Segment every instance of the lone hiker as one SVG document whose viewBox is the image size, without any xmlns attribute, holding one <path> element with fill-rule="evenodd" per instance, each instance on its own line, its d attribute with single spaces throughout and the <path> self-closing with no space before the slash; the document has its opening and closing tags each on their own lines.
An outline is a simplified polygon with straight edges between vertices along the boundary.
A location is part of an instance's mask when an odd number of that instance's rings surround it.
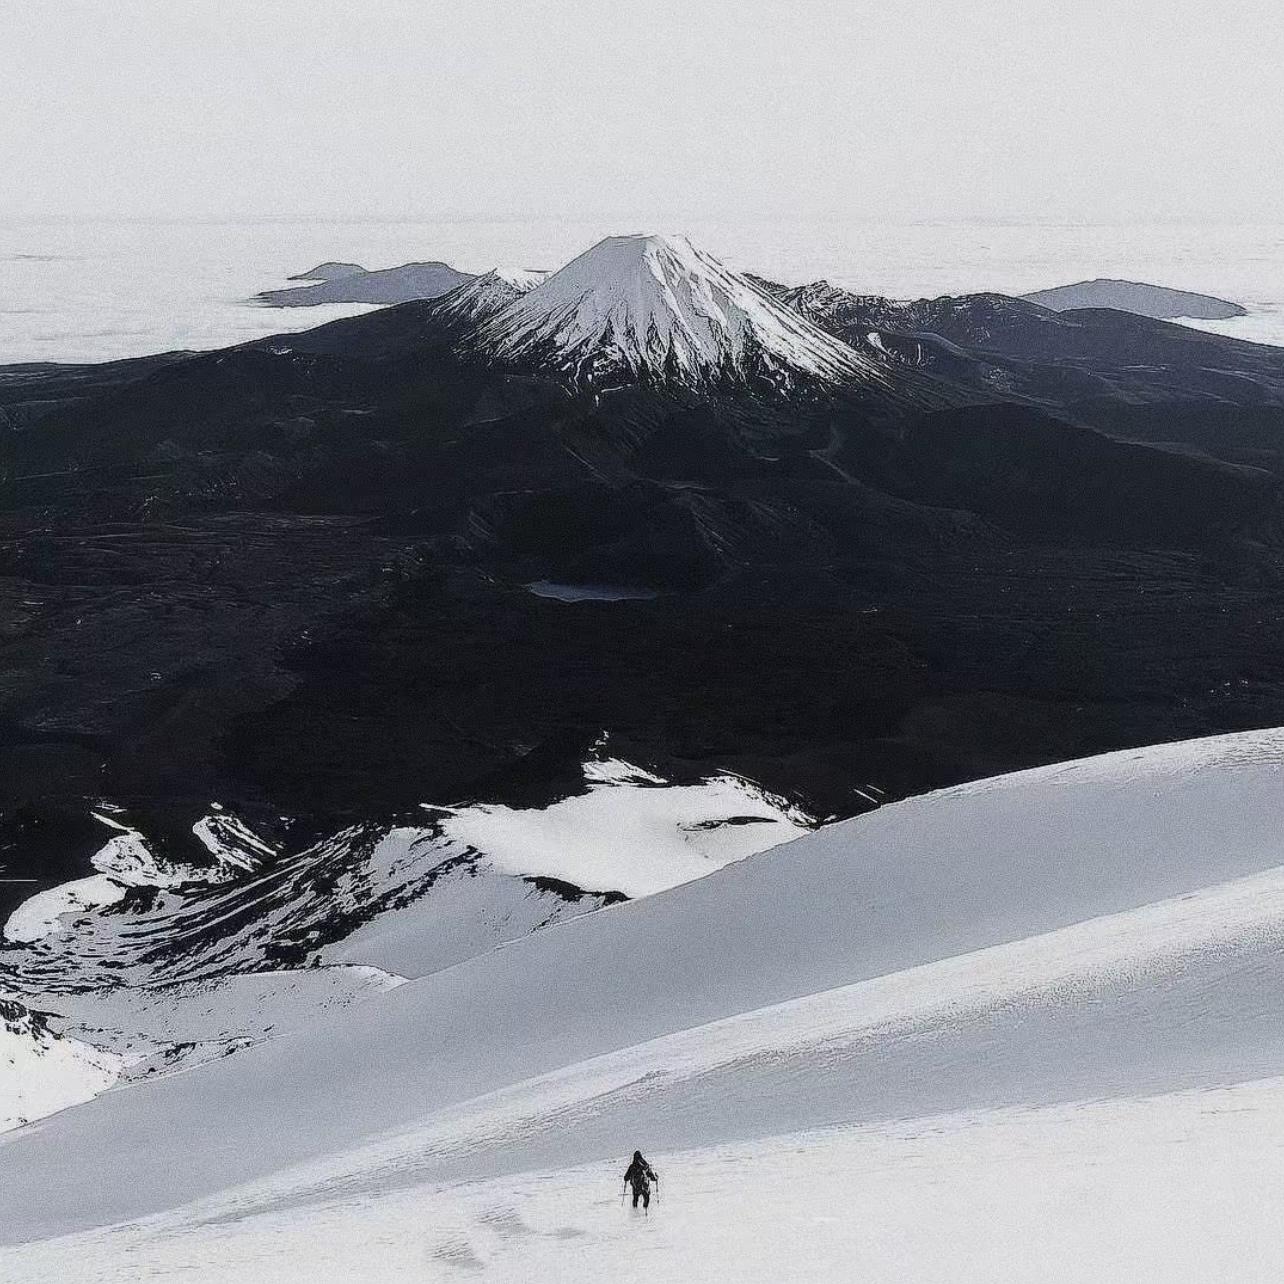
<svg viewBox="0 0 1284 1284">
<path fill-rule="evenodd" d="M 649 1211 L 651 1182 L 655 1182 L 658 1186 L 659 1178 L 653 1169 L 639 1151 L 635 1151 L 631 1162 L 624 1175 L 624 1184 L 632 1186 L 632 1207 L 636 1210 L 640 1198 L 644 1211 Z"/>
</svg>

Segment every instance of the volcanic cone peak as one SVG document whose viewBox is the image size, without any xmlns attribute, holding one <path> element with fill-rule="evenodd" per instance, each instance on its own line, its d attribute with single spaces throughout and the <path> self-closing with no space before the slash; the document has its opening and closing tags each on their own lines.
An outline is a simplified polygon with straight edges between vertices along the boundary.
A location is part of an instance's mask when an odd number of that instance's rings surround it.
<svg viewBox="0 0 1284 1284">
<path fill-rule="evenodd" d="M 755 376 L 786 386 L 804 378 L 829 382 L 884 380 L 882 369 L 680 236 L 637 235 L 606 238 L 488 319 L 478 331 L 477 346 L 494 359 L 550 365 L 582 382 L 619 375 L 704 384 L 718 379 Z"/>
</svg>

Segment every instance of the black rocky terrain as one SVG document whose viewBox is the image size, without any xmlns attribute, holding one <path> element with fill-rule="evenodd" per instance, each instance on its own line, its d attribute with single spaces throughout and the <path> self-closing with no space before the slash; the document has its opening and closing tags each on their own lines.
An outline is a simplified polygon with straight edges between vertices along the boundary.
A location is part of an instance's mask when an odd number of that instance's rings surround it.
<svg viewBox="0 0 1284 1284">
<path fill-rule="evenodd" d="M 898 795 L 1005 769 L 1170 738 L 1284 722 L 1284 353 L 1112 311 L 1062 312 L 988 295 L 904 305 L 809 287 L 780 297 L 888 365 L 917 395 L 773 397 L 729 387 L 700 393 L 644 382 L 595 391 L 470 359 L 435 304 L 423 301 L 232 349 L 97 366 L 0 370 L 0 860 L 7 876 L 53 881 L 80 871 L 104 832 L 86 816 L 93 800 L 111 798 L 173 854 L 194 859 L 191 823 L 215 799 L 272 831 L 285 822 L 311 832 L 400 813 L 420 802 L 534 791 L 606 730 L 620 753 L 679 776 L 730 767 L 830 814 L 861 810 L 858 781 Z M 528 589 L 538 582 L 632 591 L 620 600 L 559 601 Z"/>
</svg>

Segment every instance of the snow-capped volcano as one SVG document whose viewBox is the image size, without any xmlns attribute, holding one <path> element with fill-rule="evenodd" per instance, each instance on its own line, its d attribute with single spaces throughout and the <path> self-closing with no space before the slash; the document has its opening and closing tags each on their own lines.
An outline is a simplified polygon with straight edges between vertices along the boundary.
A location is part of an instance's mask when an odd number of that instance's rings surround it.
<svg viewBox="0 0 1284 1284">
<path fill-rule="evenodd" d="M 504 267 L 497 267 L 484 274 L 479 280 L 492 280 L 512 286 L 520 295 L 542 283 L 550 275 L 547 269 L 539 269 Z"/>
<path fill-rule="evenodd" d="M 521 268 L 495 268 L 458 286 L 441 297 L 438 304 L 438 314 L 454 319 L 480 322 L 494 315 L 541 283 L 548 275 L 547 271 Z"/>
<path fill-rule="evenodd" d="M 496 314 L 478 330 L 478 347 L 496 360 L 537 360 L 587 382 L 620 373 L 701 384 L 725 377 L 759 376 L 786 387 L 802 377 L 832 382 L 883 380 L 882 372 L 874 363 L 774 299 L 745 278 L 678 236 L 631 235 L 607 237 Z"/>
</svg>

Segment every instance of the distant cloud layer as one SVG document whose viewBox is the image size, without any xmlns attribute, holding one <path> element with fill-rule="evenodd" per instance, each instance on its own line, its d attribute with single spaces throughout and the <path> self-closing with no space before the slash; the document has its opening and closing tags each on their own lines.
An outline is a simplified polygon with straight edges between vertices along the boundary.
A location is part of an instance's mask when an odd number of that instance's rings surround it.
<svg viewBox="0 0 1284 1284">
<path fill-rule="evenodd" d="M 365 0 L 361 5 L 318 5 L 312 0 L 113 0 L 9 0 L 0 9 L 0 216 L 431 216 L 455 213 L 711 215 L 1066 218 L 1269 217 L 1284 204 L 1284 172 L 1273 153 L 1284 128 L 1284 96 L 1277 91 L 1284 37 L 1276 0 L 1243 0 L 1230 6 L 1179 0 L 957 0 L 927 5 L 888 0 L 634 0 L 629 5 L 573 0 Z"/>
</svg>

